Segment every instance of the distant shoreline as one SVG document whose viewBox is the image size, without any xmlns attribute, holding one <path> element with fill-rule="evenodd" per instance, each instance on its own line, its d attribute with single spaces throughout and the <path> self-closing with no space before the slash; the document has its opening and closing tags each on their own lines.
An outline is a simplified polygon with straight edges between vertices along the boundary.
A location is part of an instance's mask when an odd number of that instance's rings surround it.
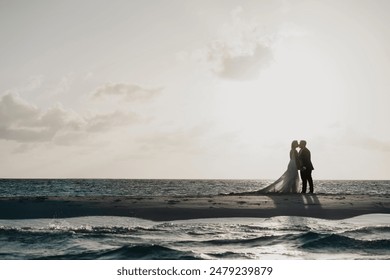
<svg viewBox="0 0 390 280">
<path fill-rule="evenodd" d="M 328 219 L 343 219 L 366 214 L 383 213 L 390 214 L 390 195 L 338 195 L 322 194 L 316 195 L 304 194 L 236 195 L 224 195 L 193 197 L 162 196 L 158 197 L 87 196 L 57 197 L 0 197 L 0 219 L 27 219 L 50 218 L 63 218 L 87 216 L 116 216 L 133 217 L 155 221 L 167 221 L 212 218 L 257 218 L 267 218 L 277 216 L 298 216 Z"/>
</svg>

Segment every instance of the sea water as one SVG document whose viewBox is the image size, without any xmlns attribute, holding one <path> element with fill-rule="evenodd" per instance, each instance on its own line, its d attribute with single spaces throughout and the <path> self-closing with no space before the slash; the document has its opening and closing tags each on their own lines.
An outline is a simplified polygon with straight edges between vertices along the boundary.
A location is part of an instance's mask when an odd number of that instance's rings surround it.
<svg viewBox="0 0 390 280">
<path fill-rule="evenodd" d="M 0 259 L 390 259 L 390 214 L 370 214 L 342 220 L 331 220 L 290 216 L 266 218 L 234 218 L 191 220 L 186 221 L 158 222 L 126 217 L 110 217 L 106 216 L 50 219 L 0 220 Z M 187 196 L 208 195 L 255 190 L 268 184 L 269 180 L 80 180 L 76 179 L 56 180 L 20 180 L 2 179 L 0 183 L 1 196 L 7 197 L 26 196 L 156 196 L 160 195 Z M 316 193 L 390 195 L 389 181 L 317 181 L 315 187 Z"/>
<path fill-rule="evenodd" d="M 0 179 L 0 196 L 4 197 L 27 196 L 133 196 L 138 197 L 161 196 L 192 196 L 215 195 L 225 193 L 254 191 L 262 188 L 273 182 L 270 180 L 146 180 L 142 179 L 138 180 L 130 179 Z M 359 194 L 386 195 L 390 194 L 390 181 L 373 181 L 335 180 L 318 180 L 314 182 L 315 184 L 315 193 L 320 194 Z"/>
</svg>

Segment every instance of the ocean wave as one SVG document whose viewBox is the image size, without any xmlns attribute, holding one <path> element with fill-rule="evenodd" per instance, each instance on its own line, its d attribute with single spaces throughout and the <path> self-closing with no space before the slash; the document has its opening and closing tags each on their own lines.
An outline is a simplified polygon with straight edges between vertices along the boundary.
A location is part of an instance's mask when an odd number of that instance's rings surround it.
<svg viewBox="0 0 390 280">
<path fill-rule="evenodd" d="M 21 234 L 30 234 L 34 235 L 51 234 L 103 234 L 101 235 L 110 234 L 117 234 L 124 235 L 139 234 L 149 232 L 163 232 L 166 230 L 153 227 L 149 227 L 151 228 L 136 226 L 137 227 L 128 226 L 130 227 L 122 226 L 92 226 L 88 225 L 80 226 L 76 226 L 51 225 L 43 227 L 14 227 L 0 226 L 0 234 L 9 234 L 13 235 L 18 233 Z"/>
<path fill-rule="evenodd" d="M 251 238 L 229 239 L 216 239 L 204 241 L 200 242 L 207 245 L 213 245 L 217 246 L 224 245 L 236 245 L 255 246 L 259 246 L 272 245 L 272 244 L 281 242 L 283 240 L 289 239 L 294 235 L 290 234 L 286 234 L 288 235 L 269 235 Z"/>
<path fill-rule="evenodd" d="M 227 252 L 214 253 L 210 253 L 206 256 L 212 257 L 210 258 L 221 259 L 246 259 L 248 258 L 248 254 L 244 253 L 229 251 L 225 251 Z"/>
<path fill-rule="evenodd" d="M 62 240 L 66 239 L 73 235 L 73 232 L 69 231 L 54 231 L 50 232 L 46 231 L 38 231 L 34 229 L 32 230 L 28 229 L 6 228 L 0 228 L 0 240 L 16 241 L 29 244 L 29 243 L 44 242 L 51 242 L 55 240 L 55 239 Z"/>
<path fill-rule="evenodd" d="M 0 259 L 169 259 L 231 259 L 282 258 L 316 258 L 322 255 L 329 259 L 335 256 L 341 258 L 390 258 L 390 214 L 371 214 L 338 221 L 303 217 L 281 217 L 241 219 L 209 219 L 158 223 L 135 218 L 121 217 L 86 217 L 59 219 L 11 220 L 0 220 Z"/>
<path fill-rule="evenodd" d="M 349 251 L 354 249 L 359 250 L 381 250 L 386 251 L 390 250 L 390 239 L 367 240 L 363 240 L 350 237 L 343 235 L 332 233 L 334 234 L 322 234 L 310 232 L 305 234 L 301 236 L 302 240 L 304 241 L 300 248 L 305 249 L 311 249 L 334 250 L 339 251 L 348 249 Z"/>
<path fill-rule="evenodd" d="M 380 225 L 382 226 L 371 226 L 358 228 L 345 231 L 344 233 L 359 234 L 366 234 L 364 235 L 373 234 L 390 234 L 390 225 L 388 226 L 384 226 Z"/>
<path fill-rule="evenodd" d="M 51 259 L 62 260 L 60 259 L 80 260 L 84 259 L 105 260 L 119 260 L 117 259 L 125 260 L 123 259 L 132 260 L 195 260 L 200 258 L 195 256 L 192 252 L 181 251 L 158 245 L 125 245 L 120 247 L 107 250 L 95 251 L 81 252 L 76 254 L 72 254 L 54 255 L 41 257 L 36 259 L 43 259 L 47 260 Z"/>
</svg>

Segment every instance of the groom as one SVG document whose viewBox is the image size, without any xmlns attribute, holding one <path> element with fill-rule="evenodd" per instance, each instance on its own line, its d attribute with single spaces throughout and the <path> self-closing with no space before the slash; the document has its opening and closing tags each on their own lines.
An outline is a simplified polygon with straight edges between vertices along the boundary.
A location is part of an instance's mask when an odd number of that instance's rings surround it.
<svg viewBox="0 0 390 280">
<path fill-rule="evenodd" d="M 309 182 L 310 192 L 311 193 L 313 193 L 314 189 L 312 176 L 311 175 L 313 169 L 314 171 L 314 168 L 311 161 L 311 155 L 310 151 L 306 148 L 306 142 L 305 140 L 301 140 L 299 144 L 300 150 L 298 156 L 298 158 L 300 166 L 300 171 L 302 182 L 302 193 L 306 193 L 307 186 L 307 182 Z"/>
</svg>

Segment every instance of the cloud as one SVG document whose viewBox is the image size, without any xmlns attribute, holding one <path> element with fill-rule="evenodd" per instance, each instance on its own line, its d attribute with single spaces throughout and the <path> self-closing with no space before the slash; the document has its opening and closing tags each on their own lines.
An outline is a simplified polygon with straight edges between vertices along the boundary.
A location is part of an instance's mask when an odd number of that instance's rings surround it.
<svg viewBox="0 0 390 280">
<path fill-rule="evenodd" d="M 59 81 L 51 90 L 50 94 L 54 96 L 63 94 L 69 91 L 74 81 L 74 79 L 73 74 L 69 74 L 61 77 Z"/>
<path fill-rule="evenodd" d="M 196 145 L 197 141 L 200 136 L 199 132 L 195 131 L 183 131 L 179 131 L 167 132 L 157 132 L 147 135 L 138 138 L 138 141 L 143 151 L 154 154 L 167 153 L 175 153 L 177 152 L 182 153 L 186 153 L 190 152 L 199 151 Z"/>
<path fill-rule="evenodd" d="M 119 112 L 119 111 L 107 114 L 98 114 L 87 116 L 82 116 L 71 110 L 64 109 L 61 105 L 57 105 L 45 110 L 40 109 L 34 105 L 30 104 L 15 94 L 8 93 L 0 98 L 0 139 L 11 140 L 21 143 L 55 142 L 57 138 L 64 139 L 69 139 L 68 135 L 79 136 L 86 136 L 87 133 L 102 133 L 119 126 L 131 124 L 138 121 L 138 117 L 132 113 Z"/>
<path fill-rule="evenodd" d="M 231 18 L 229 22 L 221 26 L 215 40 L 204 47 L 190 52 L 182 52 L 178 53 L 178 57 L 181 61 L 188 59 L 196 61 L 204 65 L 214 74 L 220 78 L 235 80 L 252 80 L 258 78 L 262 70 L 268 67 L 273 58 L 273 42 L 275 39 L 275 34 L 265 30 L 257 19 L 248 19 L 243 15 L 244 9 L 238 6 L 231 13 Z"/>
<path fill-rule="evenodd" d="M 357 148 L 361 150 L 369 151 L 374 152 L 386 153 L 390 152 L 390 143 L 389 139 L 376 137 L 376 136 L 372 134 L 367 132 L 363 132 L 350 127 L 346 127 L 341 125 L 336 125 L 331 128 L 335 128 L 331 133 L 339 136 L 331 138 L 326 138 L 322 137 L 322 142 L 333 146 L 336 144 L 342 147 Z"/>
<path fill-rule="evenodd" d="M 188 128 L 179 128 L 169 131 L 157 131 L 137 137 L 136 141 L 140 146 L 140 150 L 144 153 L 154 155 L 167 154 L 200 154 L 206 151 L 205 149 L 210 143 L 206 141 L 209 137 L 211 131 L 208 123 L 200 124 L 200 125 Z"/>
<path fill-rule="evenodd" d="M 262 69 L 268 67 L 273 58 L 272 41 L 271 37 L 260 24 L 257 19 L 250 19 L 245 17 L 243 8 L 239 6 L 231 11 L 231 22 L 224 25 L 221 29 L 221 38 L 208 47 L 207 59 L 212 67 L 211 70 L 221 78 L 237 80 L 250 80 L 258 78 Z"/>
<path fill-rule="evenodd" d="M 106 131 L 114 127 L 123 126 L 135 123 L 141 120 L 135 113 L 128 112 L 128 113 L 116 111 L 112 113 L 104 114 L 94 115 L 88 118 L 85 118 L 85 130 L 89 132 L 97 132 Z"/>
<path fill-rule="evenodd" d="M 57 96 L 65 93 L 69 91 L 75 81 L 74 74 L 70 73 L 62 76 L 59 80 L 55 79 L 51 79 L 47 76 L 40 75 L 32 76 L 25 82 L 20 86 L 11 90 L 14 92 L 23 94 L 24 93 L 30 93 L 35 92 L 40 94 L 44 93 L 50 96 Z"/>
<path fill-rule="evenodd" d="M 211 72 L 220 78 L 239 81 L 254 80 L 260 77 L 262 71 L 268 68 L 274 60 L 278 47 L 283 44 L 286 39 L 291 38 L 303 37 L 306 34 L 302 28 L 294 23 L 275 20 L 271 26 L 266 25 L 257 17 L 251 18 L 245 15 L 245 10 L 241 7 L 237 7 L 231 11 L 230 21 L 220 27 L 214 41 L 209 43 L 202 48 L 188 52 L 182 51 L 177 54 L 177 58 L 181 61 L 191 60 L 204 65 Z M 282 7 L 280 13 L 286 13 L 288 9 L 284 10 Z"/>
<path fill-rule="evenodd" d="M 389 141 L 384 141 L 380 139 L 378 139 L 368 135 L 364 135 L 358 132 L 351 129 L 348 129 L 344 139 L 349 146 L 353 146 L 368 150 L 373 150 L 379 152 L 386 152 L 384 153 L 390 152 L 390 145 Z"/>
<path fill-rule="evenodd" d="M 147 89 L 138 85 L 133 84 L 119 83 L 114 84 L 110 83 L 98 88 L 93 92 L 92 96 L 96 98 L 107 97 L 111 97 L 115 96 L 120 97 L 127 101 L 146 100 L 151 98 L 155 96 L 161 92 L 162 88 L 151 89 Z"/>
<path fill-rule="evenodd" d="M 22 92 L 25 91 L 30 92 L 35 90 L 41 88 L 43 84 L 45 79 L 43 75 L 36 75 L 38 76 L 34 76 L 30 77 L 28 81 L 25 85 L 18 89 L 18 90 Z"/>
<path fill-rule="evenodd" d="M 1 125 L 5 125 L 13 122 L 17 124 L 20 122 L 23 122 L 23 120 L 27 120 L 35 118 L 39 112 L 38 108 L 28 103 L 12 93 L 8 93 L 1 98 L 0 103 L 0 117 Z"/>
<path fill-rule="evenodd" d="M 362 144 L 368 147 L 378 151 L 381 152 L 390 152 L 390 144 L 388 141 L 384 141 L 377 139 L 369 137 L 370 138 L 361 139 Z"/>
<path fill-rule="evenodd" d="M 158 155 L 162 156 L 171 155 L 190 155 L 190 156 L 206 154 L 218 157 L 229 153 L 238 151 L 241 147 L 237 140 L 237 134 L 233 132 L 221 132 L 216 130 L 216 126 L 211 122 L 204 122 L 190 127 L 178 128 L 166 131 L 157 131 L 139 136 L 135 138 L 135 143 L 139 148 L 139 153 L 143 155 L 154 156 Z"/>
<path fill-rule="evenodd" d="M 238 80 L 252 80 L 258 78 L 262 69 L 268 66 L 272 60 L 272 50 L 268 47 L 259 43 L 258 43 L 252 51 L 240 54 L 234 52 L 226 46 L 222 46 L 214 47 L 209 53 L 209 61 L 213 63 L 212 71 L 222 78 Z"/>
</svg>

